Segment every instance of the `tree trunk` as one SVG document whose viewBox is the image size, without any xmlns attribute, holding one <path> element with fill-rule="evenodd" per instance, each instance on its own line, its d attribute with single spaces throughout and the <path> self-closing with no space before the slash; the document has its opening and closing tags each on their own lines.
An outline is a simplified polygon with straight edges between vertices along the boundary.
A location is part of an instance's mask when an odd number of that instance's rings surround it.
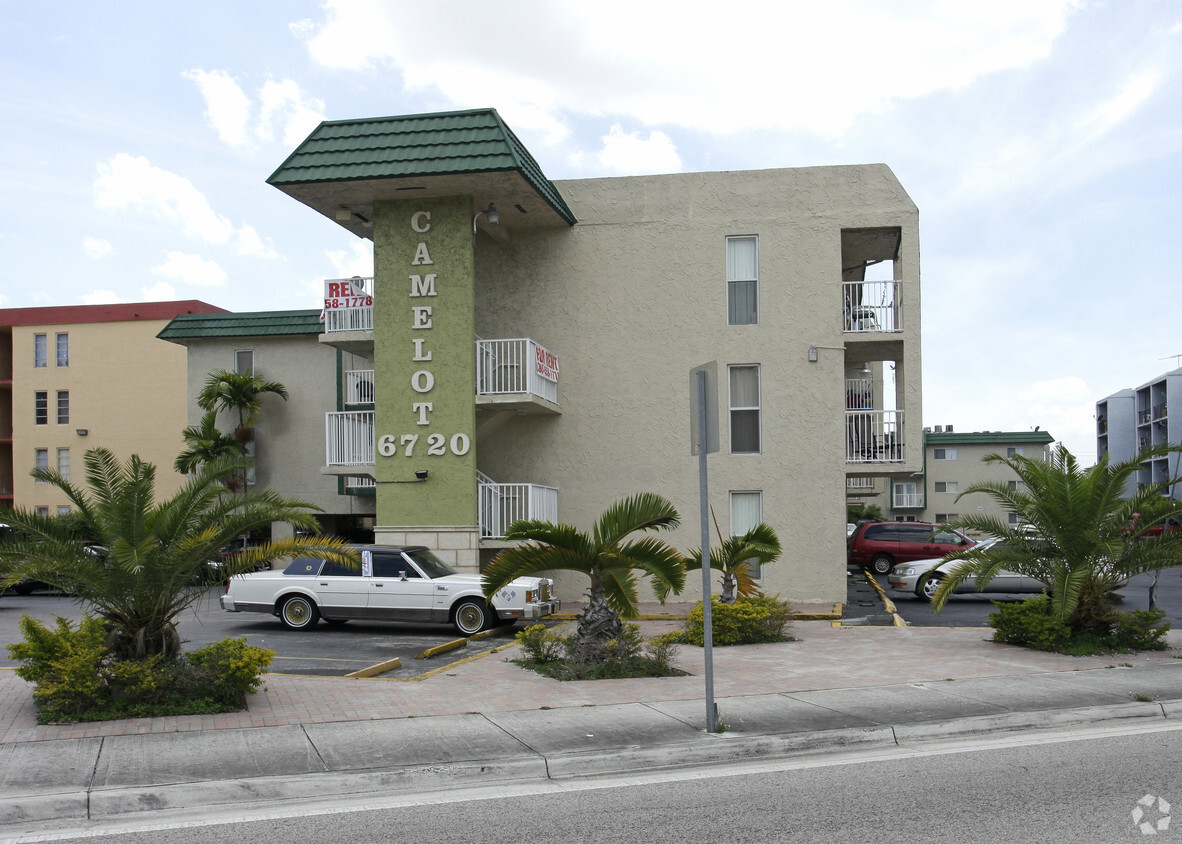
<svg viewBox="0 0 1182 844">
<path fill-rule="evenodd" d="M 588 603 L 579 619 L 575 636 L 576 640 L 575 659 L 586 662 L 600 662 L 605 659 L 606 643 L 621 636 L 623 631 L 623 624 L 619 616 L 610 606 L 602 582 L 598 577 L 592 576 L 592 583 L 588 598 Z"/>
<path fill-rule="evenodd" d="M 737 578 L 732 572 L 724 572 L 722 580 L 722 589 L 720 597 L 720 602 L 726 604 L 732 604 L 736 602 L 736 598 L 735 591 L 737 583 Z"/>
</svg>

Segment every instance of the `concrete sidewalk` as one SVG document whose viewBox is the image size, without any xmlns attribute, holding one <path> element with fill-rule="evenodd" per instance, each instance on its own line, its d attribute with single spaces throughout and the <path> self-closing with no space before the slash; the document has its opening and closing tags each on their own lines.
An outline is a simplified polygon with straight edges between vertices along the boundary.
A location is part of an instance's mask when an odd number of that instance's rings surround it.
<svg viewBox="0 0 1182 844">
<path fill-rule="evenodd" d="M 714 649 L 715 693 L 725 733 L 706 734 L 702 650 L 682 646 L 676 661 L 687 677 L 580 682 L 555 682 L 510 664 L 517 646 L 451 665 L 419 682 L 273 675 L 243 713 L 38 727 L 28 685 L 9 671 L 0 672 L 0 824 L 13 833 L 49 820 L 80 822 L 220 804 L 274 807 L 338 795 L 379 797 L 458 785 L 551 779 L 774 758 L 845 748 L 903 746 L 935 739 L 1082 724 L 1165 723 L 1182 715 L 1182 662 L 1172 652 L 1079 658 L 994 645 L 982 628 L 839 627 L 825 621 L 800 621 L 792 627 L 795 642 Z M 641 630 L 650 637 L 679 625 L 672 621 L 644 621 Z"/>
</svg>

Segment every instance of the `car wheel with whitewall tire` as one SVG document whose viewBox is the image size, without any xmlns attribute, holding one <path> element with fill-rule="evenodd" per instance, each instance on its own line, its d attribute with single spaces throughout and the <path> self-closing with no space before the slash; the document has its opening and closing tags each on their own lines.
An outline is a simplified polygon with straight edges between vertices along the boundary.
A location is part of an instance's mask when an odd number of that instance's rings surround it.
<svg viewBox="0 0 1182 844">
<path fill-rule="evenodd" d="M 876 554 L 870 561 L 868 566 L 869 570 L 876 574 L 888 574 L 891 570 L 894 564 L 893 558 L 889 555 L 885 554 Z"/>
<path fill-rule="evenodd" d="M 457 631 L 463 635 L 469 636 L 479 632 L 491 626 L 494 618 L 492 610 L 485 601 L 474 599 L 465 599 L 458 604 L 453 611 L 452 622 Z"/>
<path fill-rule="evenodd" d="M 279 614 L 280 620 L 285 627 L 292 630 L 306 630 L 315 626 L 320 617 L 318 609 L 312 600 L 302 595 L 295 595 L 287 598 L 283 601 Z"/>
<path fill-rule="evenodd" d="M 944 579 L 943 575 L 934 572 L 925 575 L 921 579 L 916 590 L 917 596 L 928 601 L 932 601 L 940 586 Z"/>
</svg>

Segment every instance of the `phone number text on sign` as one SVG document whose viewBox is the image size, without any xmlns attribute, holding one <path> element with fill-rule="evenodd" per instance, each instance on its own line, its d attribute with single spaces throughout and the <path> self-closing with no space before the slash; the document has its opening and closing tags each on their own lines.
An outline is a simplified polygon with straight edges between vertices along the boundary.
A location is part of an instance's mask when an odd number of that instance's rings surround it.
<svg viewBox="0 0 1182 844">
<path fill-rule="evenodd" d="M 367 307 L 373 307 L 373 300 L 371 296 L 352 296 L 340 298 L 325 298 L 324 303 L 324 309 L 337 309 Z"/>
</svg>

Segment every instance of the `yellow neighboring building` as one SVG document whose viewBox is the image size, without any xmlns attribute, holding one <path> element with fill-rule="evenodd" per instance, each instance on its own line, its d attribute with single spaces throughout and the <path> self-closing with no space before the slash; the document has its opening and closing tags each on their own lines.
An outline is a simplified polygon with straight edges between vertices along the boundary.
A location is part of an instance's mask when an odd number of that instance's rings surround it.
<svg viewBox="0 0 1182 844">
<path fill-rule="evenodd" d="M 188 313 L 222 313 L 222 309 L 197 300 L 167 302 L 0 309 L 0 507 L 20 506 L 50 515 L 68 512 L 70 503 L 54 486 L 33 481 L 29 473 L 38 465 L 53 467 L 76 482 L 84 478 L 83 456 L 88 449 L 106 446 L 123 461 L 134 453 L 157 466 L 157 493 L 163 497 L 178 489 L 183 479 L 172 470 L 173 461 L 183 447 L 182 431 L 187 424 L 186 350 L 155 336 L 175 316 Z"/>
</svg>

